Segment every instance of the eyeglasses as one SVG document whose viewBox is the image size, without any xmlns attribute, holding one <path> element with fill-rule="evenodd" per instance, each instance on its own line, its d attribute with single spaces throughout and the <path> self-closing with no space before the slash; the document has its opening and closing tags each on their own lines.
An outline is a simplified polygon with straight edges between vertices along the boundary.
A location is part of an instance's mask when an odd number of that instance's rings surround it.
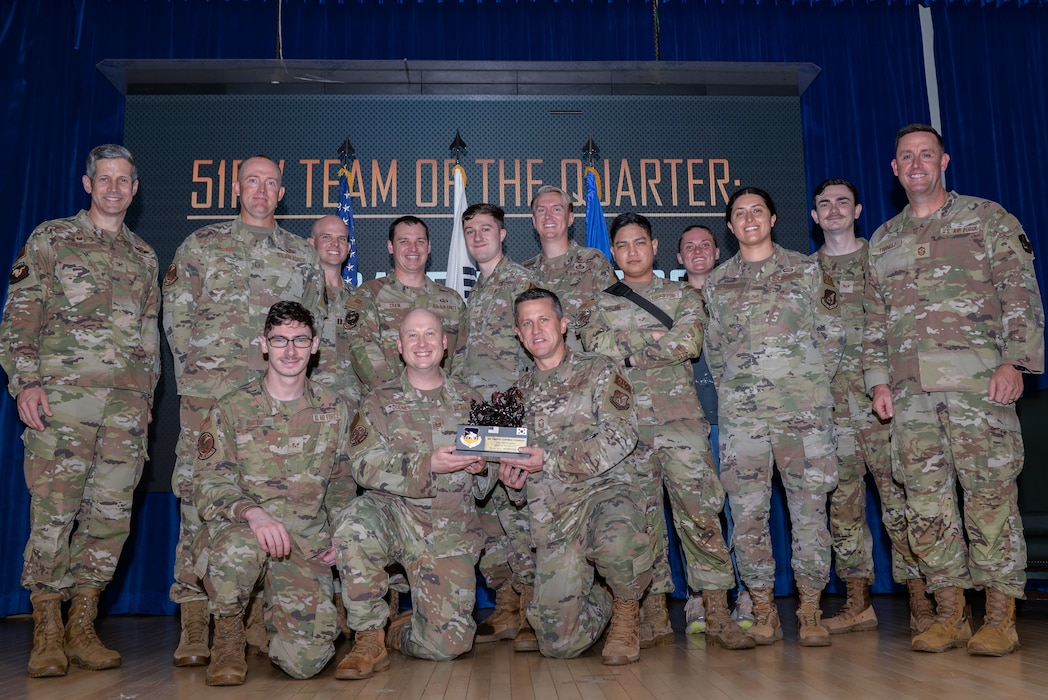
<svg viewBox="0 0 1048 700">
<path fill-rule="evenodd" d="M 313 342 L 313 337 L 300 336 L 290 339 L 280 335 L 266 338 L 270 346 L 277 348 L 286 348 L 289 342 L 293 343 L 294 347 L 302 349 L 310 348 Z"/>
</svg>

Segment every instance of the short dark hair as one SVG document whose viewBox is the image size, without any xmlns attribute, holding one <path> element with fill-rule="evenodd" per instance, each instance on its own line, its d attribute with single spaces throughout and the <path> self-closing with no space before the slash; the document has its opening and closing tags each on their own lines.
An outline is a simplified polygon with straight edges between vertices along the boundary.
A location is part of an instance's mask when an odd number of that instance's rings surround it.
<svg viewBox="0 0 1048 700">
<path fill-rule="evenodd" d="M 774 203 L 769 193 L 762 189 L 757 187 L 744 187 L 733 193 L 727 203 L 725 213 L 725 218 L 727 223 L 731 223 L 731 212 L 735 202 L 742 196 L 747 195 L 754 195 L 760 197 L 764 202 L 771 216 L 777 216 L 777 211 Z"/>
<path fill-rule="evenodd" d="M 519 305 L 525 302 L 544 299 L 552 300 L 553 308 L 559 320 L 564 316 L 562 304 L 558 296 L 553 292 L 547 289 L 539 287 L 530 287 L 515 298 L 514 303 L 514 321 L 517 325 L 519 317 Z"/>
<path fill-rule="evenodd" d="M 624 212 L 616 217 L 612 222 L 609 232 L 610 242 L 614 243 L 618 231 L 629 225 L 635 225 L 644 229 L 650 238 L 654 239 L 651 223 L 647 218 L 640 214 L 632 212 Z"/>
<path fill-rule="evenodd" d="M 829 178 L 822 182 L 815 188 L 812 199 L 812 205 L 815 209 L 817 198 L 830 186 L 845 186 L 850 190 L 853 196 L 855 204 L 859 204 L 859 194 L 856 186 L 849 181 L 838 178 Z"/>
<path fill-rule="evenodd" d="M 693 230 L 701 230 L 707 232 L 710 236 L 715 246 L 719 249 L 720 245 L 717 237 L 711 228 L 700 224 L 694 224 L 686 227 L 681 233 L 678 238 L 678 253 L 681 252 L 681 248 L 684 236 L 689 232 Z"/>
<path fill-rule="evenodd" d="M 388 232 L 389 240 L 391 243 L 394 237 L 394 233 L 397 226 L 401 224 L 414 225 L 418 225 L 422 226 L 426 236 L 426 239 L 429 240 L 429 236 L 428 227 L 422 219 L 412 215 L 404 215 L 396 219 L 390 224 Z"/>
<path fill-rule="evenodd" d="M 263 333 L 267 335 L 275 327 L 287 322 L 297 322 L 309 327 L 312 336 L 316 336 L 315 320 L 313 314 L 300 303 L 293 301 L 279 301 L 271 306 L 267 314 Z"/>
<path fill-rule="evenodd" d="M 89 154 L 86 160 L 85 172 L 89 180 L 93 180 L 97 170 L 97 161 L 103 159 L 124 159 L 131 165 L 131 182 L 138 181 L 138 173 L 136 164 L 134 158 L 131 153 L 126 147 L 116 144 L 103 144 L 92 149 Z"/>
<path fill-rule="evenodd" d="M 487 215 L 495 219 L 500 229 L 505 228 L 504 224 L 505 214 L 504 210 L 500 207 L 496 205 L 488 203 L 478 203 L 468 207 L 462 214 L 462 222 L 464 223 L 479 215 Z"/>
<path fill-rule="evenodd" d="M 895 150 L 897 153 L 901 139 L 907 135 L 915 133 L 930 133 L 935 136 L 941 149 L 945 151 L 943 138 L 935 128 L 927 124 L 919 123 L 913 123 L 902 128 L 897 132 L 895 142 Z"/>
</svg>

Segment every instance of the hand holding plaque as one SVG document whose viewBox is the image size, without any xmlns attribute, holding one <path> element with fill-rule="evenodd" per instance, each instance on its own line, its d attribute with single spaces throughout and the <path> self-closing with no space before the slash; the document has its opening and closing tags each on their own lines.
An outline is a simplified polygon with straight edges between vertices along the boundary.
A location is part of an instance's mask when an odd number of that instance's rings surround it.
<svg viewBox="0 0 1048 700">
<path fill-rule="evenodd" d="M 455 454 L 473 454 L 496 458 L 508 455 L 518 455 L 518 448 L 528 446 L 528 430 L 524 425 L 524 409 L 522 393 L 514 387 L 503 393 L 494 391 L 490 401 L 481 402 L 471 401 L 470 424 L 458 426 Z"/>
</svg>

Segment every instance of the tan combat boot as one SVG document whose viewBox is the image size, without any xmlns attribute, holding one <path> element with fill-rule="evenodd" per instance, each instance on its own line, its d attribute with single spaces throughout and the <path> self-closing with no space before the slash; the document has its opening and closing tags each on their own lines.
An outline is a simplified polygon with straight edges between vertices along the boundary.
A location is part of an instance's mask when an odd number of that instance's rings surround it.
<svg viewBox="0 0 1048 700">
<path fill-rule="evenodd" d="M 59 593 L 35 593 L 31 598 L 33 609 L 34 630 L 33 645 L 28 665 L 28 675 L 35 678 L 42 677 L 64 676 L 68 669 L 68 660 L 64 651 L 63 640 L 64 627 L 62 620 L 61 605 L 63 596 Z"/>
<path fill-rule="evenodd" d="M 934 591 L 937 615 L 933 624 L 926 631 L 912 638 L 911 646 L 914 650 L 937 653 L 956 647 L 965 646 L 971 636 L 970 624 L 965 613 L 964 590 L 958 587 L 948 587 Z"/>
<path fill-rule="evenodd" d="M 206 600 L 195 600 L 180 604 L 181 628 L 180 642 L 174 653 L 173 662 L 176 667 L 192 667 L 206 665 L 210 657 L 209 636 L 211 618 Z"/>
<path fill-rule="evenodd" d="M 412 611 L 406 611 L 390 621 L 388 631 L 385 636 L 385 644 L 387 648 L 397 651 L 402 651 L 413 614 Z"/>
<path fill-rule="evenodd" d="M 70 662 L 90 670 L 101 670 L 119 667 L 121 663 L 121 657 L 119 653 L 104 646 L 96 633 L 94 623 L 97 616 L 99 597 L 102 590 L 95 588 L 81 587 L 73 599 L 65 632 L 65 653 Z"/>
<path fill-rule="evenodd" d="M 348 680 L 366 679 L 371 677 L 374 673 L 387 670 L 390 665 L 390 659 L 385 647 L 385 634 L 382 628 L 372 630 L 356 631 L 351 651 L 339 662 L 336 671 L 336 679 Z"/>
<path fill-rule="evenodd" d="M 916 635 L 925 632 L 935 621 L 935 611 L 931 600 L 927 594 L 924 580 L 919 578 L 906 580 L 909 597 L 910 615 L 910 629 L 912 634 Z"/>
<path fill-rule="evenodd" d="M 749 592 L 753 603 L 754 615 L 754 624 L 748 631 L 758 645 L 769 645 L 784 638 L 776 606 L 774 600 L 774 594 L 772 586 L 764 586 L 755 588 L 750 588 Z"/>
<path fill-rule="evenodd" d="M 797 612 L 799 627 L 799 645 L 806 647 L 819 647 L 831 645 L 830 633 L 823 625 L 821 621 L 821 612 L 819 605 L 821 590 L 808 586 L 799 586 L 799 606 Z"/>
<path fill-rule="evenodd" d="M 612 614 L 602 652 L 602 664 L 607 665 L 625 665 L 639 660 L 640 652 L 639 632 L 640 620 L 640 603 L 636 600 L 623 600 L 616 597 L 613 600 Z"/>
<path fill-rule="evenodd" d="M 865 577 L 846 578 L 847 598 L 845 604 L 837 614 L 832 617 L 822 619 L 822 625 L 832 634 L 840 634 L 850 632 L 869 631 L 878 630 L 878 621 L 870 599 L 869 584 Z"/>
<path fill-rule="evenodd" d="M 246 639 L 243 613 L 229 616 L 214 616 L 215 627 L 210 662 L 206 671 L 206 684 L 210 686 L 230 686 L 244 684 L 247 673 L 247 666 L 245 654 Z"/>
<path fill-rule="evenodd" d="M 756 646 L 756 641 L 731 619 L 727 601 L 727 592 L 723 590 L 705 590 L 702 595 L 706 616 L 706 639 L 708 644 L 719 644 L 726 649 L 733 650 L 748 649 Z"/>
<path fill-rule="evenodd" d="M 245 637 L 248 647 L 248 651 L 263 656 L 269 656 L 269 637 L 264 618 L 264 602 L 262 598 L 256 595 L 249 600 L 245 611 Z"/>
<path fill-rule="evenodd" d="M 480 644 L 515 638 L 520 630 L 522 614 L 520 596 L 507 581 L 496 590 L 495 607 L 493 613 L 477 626 L 474 643 Z"/>
<path fill-rule="evenodd" d="M 1011 653 L 1020 646 L 1015 626 L 1015 599 L 999 590 L 986 588 L 986 613 L 983 625 L 967 643 L 967 650 L 970 655 L 993 656 L 1003 656 Z"/>
<path fill-rule="evenodd" d="M 515 652 L 530 652 L 539 651 L 537 637 L 526 616 L 527 611 L 533 598 L 534 586 L 523 585 L 519 600 L 518 631 L 513 641 L 513 648 Z"/>
<path fill-rule="evenodd" d="M 650 592 L 644 597 L 640 611 L 640 626 L 639 630 L 640 648 L 645 649 L 663 645 L 673 644 L 675 639 L 668 613 L 665 593 L 656 593 Z"/>
</svg>

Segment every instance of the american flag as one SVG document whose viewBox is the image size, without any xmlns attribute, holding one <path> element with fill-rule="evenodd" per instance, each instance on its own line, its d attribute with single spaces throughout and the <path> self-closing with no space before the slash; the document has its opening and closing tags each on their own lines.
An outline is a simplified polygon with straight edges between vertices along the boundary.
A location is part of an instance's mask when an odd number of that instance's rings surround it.
<svg viewBox="0 0 1048 700">
<path fill-rule="evenodd" d="M 342 278 L 352 286 L 356 286 L 358 270 L 357 250 L 355 237 L 350 185 L 351 173 L 344 167 L 339 170 L 339 204 L 338 209 L 339 215 L 347 227 L 350 247 L 349 255 L 342 270 Z"/>
</svg>

